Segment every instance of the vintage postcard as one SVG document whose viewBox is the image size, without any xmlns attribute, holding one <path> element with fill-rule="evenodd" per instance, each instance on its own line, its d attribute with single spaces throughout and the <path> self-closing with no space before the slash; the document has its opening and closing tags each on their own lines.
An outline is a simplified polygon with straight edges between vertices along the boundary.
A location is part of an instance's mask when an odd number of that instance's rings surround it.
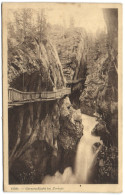
<svg viewBox="0 0 125 195">
<path fill-rule="evenodd" d="M 122 4 L 64 3 L 2 3 L 2 10 L 3 60 L 3 123 L 4 191 L 19 192 L 120 192 L 122 191 Z"/>
</svg>

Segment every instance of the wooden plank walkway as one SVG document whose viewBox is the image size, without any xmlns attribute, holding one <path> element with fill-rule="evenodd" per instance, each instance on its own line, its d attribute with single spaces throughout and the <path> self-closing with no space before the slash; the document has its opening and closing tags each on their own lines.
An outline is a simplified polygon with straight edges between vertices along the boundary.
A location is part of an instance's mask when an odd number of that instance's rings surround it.
<svg viewBox="0 0 125 195">
<path fill-rule="evenodd" d="M 82 77 L 81 79 L 73 80 L 68 80 L 66 84 L 76 84 L 84 80 Z"/>
<path fill-rule="evenodd" d="M 12 108 L 14 106 L 20 106 L 26 103 L 29 103 L 43 101 L 49 101 L 59 99 L 65 96 L 66 95 L 72 94 L 71 93 L 71 88 L 69 88 L 57 89 L 56 91 L 52 91 L 36 92 L 26 92 L 20 91 L 16 89 L 12 88 L 9 88 L 8 91 L 8 108 Z"/>
</svg>

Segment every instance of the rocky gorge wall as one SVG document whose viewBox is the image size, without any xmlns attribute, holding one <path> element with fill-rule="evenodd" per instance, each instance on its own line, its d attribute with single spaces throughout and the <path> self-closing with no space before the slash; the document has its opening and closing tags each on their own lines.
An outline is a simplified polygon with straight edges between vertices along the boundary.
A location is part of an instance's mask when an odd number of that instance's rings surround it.
<svg viewBox="0 0 125 195">
<path fill-rule="evenodd" d="M 87 35 L 84 29 L 80 28 L 77 28 L 73 28 L 64 29 L 62 35 L 63 36 L 58 36 L 57 32 L 59 32 L 60 28 L 52 29 L 51 35 L 53 42 L 56 46 L 59 57 L 60 60 L 63 68 L 63 72 L 68 82 L 68 80 L 70 80 L 80 78 L 79 74 L 83 75 L 82 74 L 84 70 L 84 65 L 83 63 L 81 68 L 81 60 L 84 64 L 84 62 L 86 58 L 86 54 L 85 50 L 86 46 L 86 41 Z"/>
<path fill-rule="evenodd" d="M 59 30 L 59 26 L 55 28 L 52 34 L 54 44 L 55 43 L 59 57 L 63 67 L 64 77 L 65 75 L 66 80 L 83 78 L 83 81 L 79 83 L 72 86 L 72 93 L 70 99 L 72 103 L 74 108 L 80 108 L 82 113 L 92 116 L 96 116 L 98 121 L 98 125 L 93 129 L 92 133 L 96 136 L 100 136 L 103 142 L 103 146 L 98 155 L 96 159 L 94 170 L 95 176 L 90 183 L 106 183 L 118 183 L 118 117 L 118 53 L 118 16 L 117 9 L 103 9 L 104 18 L 107 26 L 107 33 L 98 31 L 95 37 L 90 33 L 85 33 L 84 29 L 76 28 L 75 27 L 67 29 L 60 29 L 61 33 L 58 34 Z"/>
<path fill-rule="evenodd" d="M 104 16 L 107 27 L 107 34 L 104 32 L 98 32 L 96 37 L 94 37 L 90 34 L 85 33 L 84 29 L 70 28 L 62 33 L 61 42 L 59 38 L 56 45 L 60 60 L 62 63 L 64 75 L 67 81 L 71 79 L 76 79 L 83 78 L 83 82 L 73 85 L 72 86 L 72 93 L 70 99 L 72 103 L 74 108 L 80 108 L 82 112 L 91 116 L 96 115 L 98 123 L 93 130 L 92 134 L 99 137 L 104 142 L 98 153 L 93 164 L 93 178 L 91 178 L 90 183 L 118 183 L 118 23 L 118 16 L 117 9 L 112 10 L 104 10 Z"/>
<path fill-rule="evenodd" d="M 37 39 L 33 37 L 26 37 L 25 41 L 15 46 L 11 47 L 8 51 L 8 82 L 10 87 L 13 87 L 20 90 L 27 91 L 37 91 L 37 92 L 42 90 L 46 91 L 53 90 L 53 88 L 57 88 L 58 89 L 64 87 L 65 87 L 65 79 L 63 75 L 62 68 L 58 55 L 55 48 L 54 47 L 49 39 L 45 39 L 41 42 L 39 43 Z"/>
<path fill-rule="evenodd" d="M 58 101 L 38 103 L 32 103 L 19 107 L 14 108 L 9 110 L 9 145 L 10 157 L 9 161 L 10 165 L 10 183 L 32 183 L 41 183 L 43 177 L 47 174 L 53 175 L 57 169 L 63 172 L 65 167 L 69 166 L 73 166 L 77 144 L 82 135 L 83 129 L 81 115 L 73 109 L 68 97 Z"/>
<path fill-rule="evenodd" d="M 118 143 L 118 133 L 117 135 L 118 129 L 118 69 L 118 59 L 117 61 L 118 51 L 117 44 L 118 40 L 117 33 L 118 33 L 117 22 L 118 18 L 117 17 L 117 9 L 109 10 L 111 9 L 107 10 L 104 10 L 105 22 L 106 20 L 107 28 L 107 35 L 102 33 L 102 35 L 98 36 L 95 40 L 93 46 L 89 51 L 89 53 L 87 56 L 87 77 L 85 83 L 86 88 L 83 91 L 80 97 L 80 103 L 81 111 L 86 114 L 91 115 L 95 114 L 97 117 L 99 113 L 99 115 L 106 123 L 107 128 L 110 132 L 113 138 L 114 144 L 117 145 Z"/>
<path fill-rule="evenodd" d="M 63 72 L 67 82 L 74 80 L 83 79 L 82 81 L 74 85 L 72 83 L 71 87 L 72 89 L 72 93 L 70 96 L 71 103 L 73 104 L 74 108 L 80 108 L 80 105 L 79 98 L 84 87 L 84 83 L 86 79 L 87 65 L 87 61 L 88 45 L 89 37 L 86 32 L 85 29 L 76 27 L 63 28 L 59 26 L 53 26 L 51 29 L 50 35 L 51 39 L 55 45 L 62 65 Z"/>
<path fill-rule="evenodd" d="M 9 144 L 9 183 L 12 184 L 42 183 L 42 180 L 46 174 L 52 175 L 58 170 L 63 173 L 65 167 L 69 166 L 73 166 L 77 145 L 83 133 L 83 128 L 81 116 L 79 112 L 74 110 L 68 97 L 68 96 L 59 100 L 44 102 L 28 103 L 21 106 L 12 108 L 8 110 Z M 50 91 L 65 87 L 66 84 L 61 65 L 58 55 L 54 47 L 49 40 L 45 40 L 39 44 L 38 44 L 37 40 L 28 38 L 21 44 L 16 46 L 9 52 L 8 63 L 8 68 L 9 86 L 22 91 L 34 91 L 38 92 L 45 91 Z"/>
<path fill-rule="evenodd" d="M 93 130 L 92 134 L 100 137 L 103 142 L 103 146 L 98 155 L 94 163 L 93 172 L 95 176 L 90 183 L 117 183 L 118 155 L 118 107 L 117 109 L 118 98 L 117 47 L 112 44 L 114 43 L 113 36 L 117 44 L 117 35 L 113 31 L 113 25 L 110 29 L 110 23 L 113 23 L 117 14 L 112 14 L 109 12 L 104 18 L 111 16 L 107 23 L 108 34 L 102 33 L 93 38 L 92 34 L 87 35 L 84 29 L 72 27 L 67 29 L 56 26 L 52 26 L 50 34 L 50 39 L 46 38 L 39 43 L 35 37 L 25 37 L 23 42 L 8 49 L 8 80 L 9 86 L 22 91 L 32 91 L 36 92 L 47 91 L 51 91 L 65 87 L 68 81 L 75 80 L 82 78 L 82 81 L 71 85 L 72 92 L 70 96 L 66 96 L 58 100 L 46 102 L 29 103 L 22 106 L 13 108 L 8 110 L 9 128 L 9 155 L 10 175 L 9 179 L 11 184 L 15 183 L 19 184 L 28 183 L 41 183 L 46 174 L 53 175 L 58 169 L 62 174 L 66 167 L 71 166 L 73 170 L 77 148 L 80 139 L 83 134 L 83 128 L 81 115 L 79 111 L 73 108 L 80 108 L 82 112 L 91 116 L 96 115 L 98 119 L 98 123 Z"/>
<path fill-rule="evenodd" d="M 99 36 L 95 39 L 94 43 L 89 52 L 89 55 L 87 55 L 87 77 L 85 83 L 85 88 L 82 93 L 80 97 L 80 107 L 82 112 L 87 114 L 91 116 L 95 115 L 98 119 L 98 123 L 93 130 L 92 134 L 96 136 L 100 136 L 101 140 L 103 141 L 103 145 L 94 161 L 92 171 L 93 169 L 93 176 L 90 180 L 90 183 L 102 183 L 100 184 L 109 183 L 118 183 L 118 9 L 104 9 L 103 11 L 105 20 L 107 27 L 107 35 Z"/>
</svg>

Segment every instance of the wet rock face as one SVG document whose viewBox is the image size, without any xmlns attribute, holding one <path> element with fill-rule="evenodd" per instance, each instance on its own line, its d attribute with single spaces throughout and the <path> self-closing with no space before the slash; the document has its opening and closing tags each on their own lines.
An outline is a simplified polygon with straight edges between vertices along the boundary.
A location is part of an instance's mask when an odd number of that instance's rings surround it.
<svg viewBox="0 0 125 195">
<path fill-rule="evenodd" d="M 117 83 L 118 79 L 116 69 L 115 71 L 114 61 L 111 56 L 111 55 L 107 53 L 108 54 L 102 55 L 97 59 L 99 60 L 93 61 L 91 58 L 90 62 L 88 57 L 88 67 L 87 65 L 88 70 L 87 77 L 85 83 L 86 88 L 83 91 L 80 97 L 80 105 L 83 113 L 90 114 L 88 115 L 93 115 L 95 111 L 98 112 L 102 107 L 102 110 L 106 111 L 107 108 L 108 110 L 109 104 L 115 104 L 113 103 L 117 102 Z M 115 79 L 112 78 L 114 77 Z"/>
<path fill-rule="evenodd" d="M 99 152 L 98 151 L 101 146 L 101 143 L 99 142 L 97 142 L 93 144 L 92 149 L 93 153 Z"/>
<path fill-rule="evenodd" d="M 9 134 L 10 142 L 9 140 L 10 148 L 10 152 L 11 154 L 14 149 L 15 145 L 17 146 L 17 145 L 21 144 L 20 148 L 19 152 L 21 154 L 24 150 L 24 148 L 30 145 L 36 140 L 45 141 L 52 147 L 54 147 L 54 139 L 56 139 L 59 132 L 60 127 L 59 122 L 59 109 L 56 103 L 57 102 L 42 103 L 38 102 L 40 103 L 31 103 L 20 107 L 16 107 L 12 109 L 9 110 Z M 14 135 L 15 139 L 12 139 Z"/>
<path fill-rule="evenodd" d="M 42 103 L 32 103 L 16 108 L 9 110 L 9 149 L 10 155 L 9 159 L 10 169 L 10 183 L 18 182 L 19 183 L 40 183 L 42 178 L 46 173 L 46 171 L 51 172 L 51 163 L 50 165 L 51 160 L 57 151 L 58 150 L 57 143 L 57 137 L 59 133 L 60 128 L 59 119 L 60 114 L 59 109 L 57 102 L 46 102 Z M 17 178 L 17 181 L 14 180 Z"/>
<path fill-rule="evenodd" d="M 70 102 L 68 96 L 66 99 L 65 97 L 63 104 L 61 105 L 60 122 L 60 127 L 59 142 L 61 146 L 62 146 L 64 150 L 75 150 L 78 142 L 81 137 L 82 137 L 83 133 L 83 128 L 81 114 L 79 110 L 74 110 Z"/>
<path fill-rule="evenodd" d="M 103 91 L 105 83 L 105 80 L 101 75 L 102 64 L 107 60 L 108 56 L 107 55 L 103 56 L 105 55 L 100 56 L 100 58 L 95 60 L 93 58 L 95 53 L 94 50 L 94 46 L 90 51 L 87 60 L 88 60 L 87 65 L 87 75 L 85 83 L 85 87 L 86 86 L 82 93 L 80 97 L 80 105 L 82 112 L 87 114 L 89 115 L 93 115 L 95 111 L 97 96 L 98 98 L 98 93 Z"/>
<path fill-rule="evenodd" d="M 10 174 L 9 180 L 11 184 L 26 184 L 39 183 L 42 179 L 44 175 L 46 172 L 46 165 L 49 159 L 50 161 L 51 159 L 51 154 L 52 148 L 50 148 L 48 144 L 44 141 L 40 141 L 38 140 L 36 141 L 27 148 L 23 155 L 18 159 L 15 159 L 10 169 L 10 171 L 9 176 Z M 48 152 L 48 156 L 47 154 Z"/>
<path fill-rule="evenodd" d="M 106 123 L 103 121 L 101 121 L 97 124 L 96 125 L 92 131 L 91 134 L 95 136 L 99 136 L 100 138 L 106 146 L 110 146 L 112 144 L 112 140 L 110 132 L 107 130 Z"/>
<path fill-rule="evenodd" d="M 40 43 L 34 38 L 30 37 L 27 37 L 25 41 L 19 45 L 15 46 L 9 50 L 8 55 L 8 81 L 10 86 L 20 90 L 31 91 L 38 91 L 45 90 L 43 91 L 53 90 L 53 88 L 61 88 L 66 85 L 65 84 L 65 79 L 63 75 L 62 68 L 58 55 L 55 49 L 50 40 L 47 40 Z"/>
<path fill-rule="evenodd" d="M 58 169 L 62 172 L 65 167 L 74 163 L 70 160 L 75 158 L 75 155 L 77 144 L 82 135 L 83 129 L 81 117 L 79 112 L 73 109 L 70 102 L 68 97 L 58 102 L 54 101 L 55 102 L 33 103 L 29 104 L 9 110 L 9 148 L 10 156 L 9 160 L 10 168 L 10 184 L 15 182 L 20 183 L 40 183 L 45 175 L 48 174 L 53 175 Z M 70 154 L 70 159 L 64 157 Z M 14 180 L 17 178 L 17 181 Z"/>
</svg>

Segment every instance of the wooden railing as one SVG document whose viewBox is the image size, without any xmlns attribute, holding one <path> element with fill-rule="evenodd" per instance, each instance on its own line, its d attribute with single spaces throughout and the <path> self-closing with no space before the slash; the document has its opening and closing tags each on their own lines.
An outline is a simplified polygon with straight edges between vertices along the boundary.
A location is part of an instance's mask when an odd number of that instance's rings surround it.
<svg viewBox="0 0 125 195">
<path fill-rule="evenodd" d="M 73 80 L 67 80 L 67 84 L 76 84 L 84 80 L 83 78 L 79 78 L 81 79 Z"/>
<path fill-rule="evenodd" d="M 69 88 L 57 89 L 59 90 L 53 91 L 37 92 L 26 92 L 20 91 L 16 89 L 12 88 L 9 88 L 8 91 L 8 103 L 10 107 L 13 105 L 15 105 L 19 103 L 19 104 L 21 103 L 22 104 L 27 102 L 42 101 L 52 100 L 59 99 L 66 95 L 69 95 L 71 93 L 71 89 Z"/>
</svg>

